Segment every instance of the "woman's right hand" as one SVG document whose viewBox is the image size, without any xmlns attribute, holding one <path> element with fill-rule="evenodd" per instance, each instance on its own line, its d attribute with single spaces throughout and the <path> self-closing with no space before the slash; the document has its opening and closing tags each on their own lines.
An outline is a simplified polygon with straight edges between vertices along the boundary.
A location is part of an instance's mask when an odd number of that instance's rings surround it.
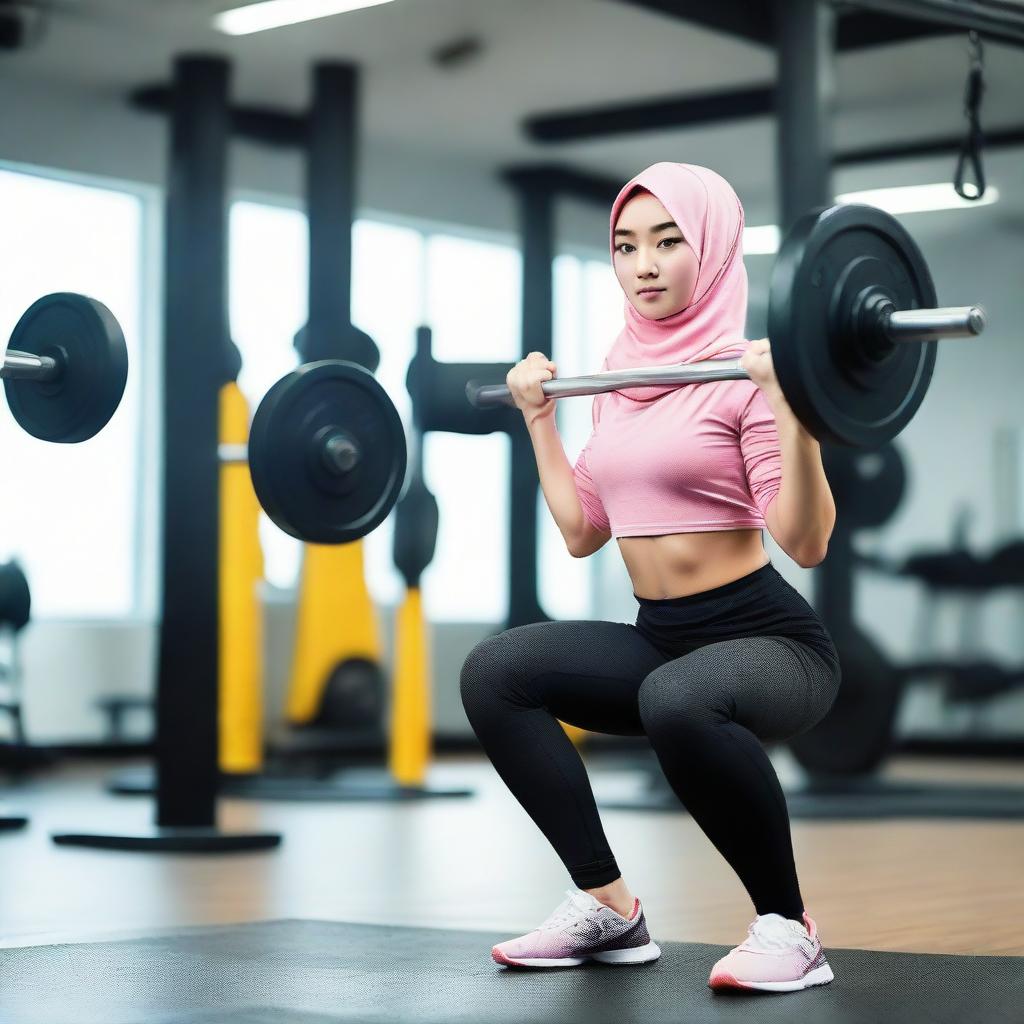
<svg viewBox="0 0 1024 1024">
<path fill-rule="evenodd" d="M 540 352 L 531 352 L 508 372 L 506 381 L 516 406 L 522 411 L 528 425 L 539 419 L 552 415 L 557 401 L 545 394 L 540 386 L 543 382 L 554 378 L 557 366 Z"/>
</svg>

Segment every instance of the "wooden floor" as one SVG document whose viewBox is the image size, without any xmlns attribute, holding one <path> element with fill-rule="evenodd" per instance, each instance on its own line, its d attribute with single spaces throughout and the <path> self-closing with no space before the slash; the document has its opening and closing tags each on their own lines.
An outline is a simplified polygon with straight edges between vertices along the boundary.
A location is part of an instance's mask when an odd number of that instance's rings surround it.
<svg viewBox="0 0 1024 1024">
<path fill-rule="evenodd" d="M 534 928 L 558 903 L 571 883 L 559 860 L 485 760 L 469 757 L 441 759 L 432 769 L 431 782 L 472 785 L 474 797 L 399 804 L 333 804 L 221 801 L 219 825 L 226 830 L 269 829 L 284 833 L 282 846 L 273 852 L 195 856 L 105 852 L 57 847 L 48 840 L 51 830 L 126 831 L 152 825 L 150 799 L 106 796 L 101 786 L 107 774 L 126 765 L 69 764 L 4 795 L 0 803 L 32 816 L 29 829 L 0 836 L 0 947 L 133 935 L 168 927 L 290 918 L 307 918 L 498 931 L 511 936 Z M 978 954 L 1024 954 L 1024 822 L 889 821 L 793 822 L 794 845 L 804 900 L 826 947 Z M 737 877 L 687 815 L 605 810 L 601 816 L 630 888 L 642 899 L 655 939 L 736 944 L 744 938 L 754 910 Z M 1024 764 L 926 761 L 916 758 L 891 761 L 885 774 L 893 777 L 1024 783 Z M 595 787 L 630 784 L 630 774 L 593 765 Z M 785 786 L 795 769 L 785 749 L 771 754 Z"/>
</svg>

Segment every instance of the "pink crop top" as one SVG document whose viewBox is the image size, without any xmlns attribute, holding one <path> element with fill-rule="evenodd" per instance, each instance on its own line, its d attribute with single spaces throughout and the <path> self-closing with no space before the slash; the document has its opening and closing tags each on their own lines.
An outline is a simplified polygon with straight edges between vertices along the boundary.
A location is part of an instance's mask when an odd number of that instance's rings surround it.
<svg viewBox="0 0 1024 1024">
<path fill-rule="evenodd" d="M 781 480 L 781 454 L 775 418 L 761 390 L 750 380 L 728 380 L 681 387 L 644 403 L 612 391 L 593 396 L 593 430 L 574 467 L 575 484 L 586 516 L 595 527 L 621 537 L 727 530 L 741 528 L 764 528 L 764 513 L 778 492 Z"/>
</svg>

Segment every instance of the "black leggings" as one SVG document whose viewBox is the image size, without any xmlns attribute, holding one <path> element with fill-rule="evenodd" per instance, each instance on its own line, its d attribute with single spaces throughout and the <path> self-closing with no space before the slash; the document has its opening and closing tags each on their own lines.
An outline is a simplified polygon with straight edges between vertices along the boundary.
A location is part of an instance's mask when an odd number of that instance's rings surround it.
<svg viewBox="0 0 1024 1024">
<path fill-rule="evenodd" d="M 792 849 L 788 812 L 781 785 L 761 742 L 783 741 L 810 730 L 830 709 L 841 681 L 836 651 L 826 629 L 806 601 L 769 563 L 747 576 L 700 594 L 661 600 L 640 599 L 636 625 L 594 620 L 553 621 L 510 628 L 475 645 L 461 671 L 461 696 L 469 721 L 502 780 L 548 839 L 579 888 L 597 888 L 621 876 L 604 832 L 583 760 L 558 720 L 607 735 L 648 735 L 667 780 L 693 818 L 739 876 L 760 915 L 773 912 L 800 921 L 803 910 Z"/>
</svg>

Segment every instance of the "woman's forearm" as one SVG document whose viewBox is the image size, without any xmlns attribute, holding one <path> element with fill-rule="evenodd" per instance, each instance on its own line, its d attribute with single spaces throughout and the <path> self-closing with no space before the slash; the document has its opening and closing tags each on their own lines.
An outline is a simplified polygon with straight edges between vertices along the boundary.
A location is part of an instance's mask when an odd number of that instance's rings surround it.
<svg viewBox="0 0 1024 1024">
<path fill-rule="evenodd" d="M 526 422 L 536 458 L 540 483 L 548 508 L 570 551 L 574 549 L 576 540 L 582 535 L 584 528 L 584 514 L 581 502 L 576 490 L 573 469 L 568 460 L 552 414 Z"/>
</svg>

